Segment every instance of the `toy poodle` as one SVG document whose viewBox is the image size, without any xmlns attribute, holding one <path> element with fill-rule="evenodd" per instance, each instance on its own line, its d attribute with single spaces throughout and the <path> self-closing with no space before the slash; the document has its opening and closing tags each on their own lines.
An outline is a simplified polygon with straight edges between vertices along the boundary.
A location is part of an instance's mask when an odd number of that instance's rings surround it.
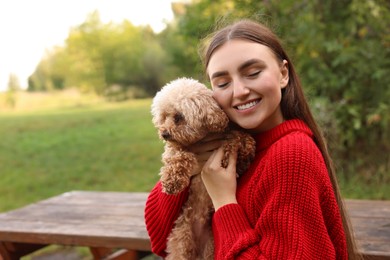
<svg viewBox="0 0 390 260">
<path fill-rule="evenodd" d="M 165 143 L 164 152 L 162 156 L 163 165 L 160 171 L 160 180 L 165 194 L 177 194 L 189 186 L 189 197 L 184 205 L 172 231 L 168 238 L 166 251 L 168 255 L 166 259 L 184 260 L 203 259 L 213 259 L 214 251 L 214 241 L 211 226 L 211 217 L 214 211 L 211 200 L 202 181 L 200 174 L 192 174 L 200 171 L 195 155 L 186 148 L 213 133 L 224 133 L 227 139 L 224 143 L 224 156 L 220 166 L 226 168 L 228 164 L 229 156 L 232 152 L 237 152 L 237 172 L 238 176 L 246 171 L 255 155 L 255 141 L 250 135 L 231 125 L 227 116 L 212 97 L 212 91 L 196 80 L 187 78 L 179 78 L 167 84 L 155 96 L 152 103 L 152 120 L 158 131 L 159 136 Z"/>
</svg>

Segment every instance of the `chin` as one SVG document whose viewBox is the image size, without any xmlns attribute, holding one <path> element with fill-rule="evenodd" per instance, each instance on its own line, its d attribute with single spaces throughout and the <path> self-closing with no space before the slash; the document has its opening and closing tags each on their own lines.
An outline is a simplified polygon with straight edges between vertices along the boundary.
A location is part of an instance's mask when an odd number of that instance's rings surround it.
<svg viewBox="0 0 390 260">
<path fill-rule="evenodd" d="M 244 119 L 246 120 L 242 120 L 242 118 L 238 120 L 231 120 L 233 121 L 240 127 L 247 130 L 251 130 L 250 131 L 258 128 L 261 127 L 261 124 L 259 124 L 259 117 L 251 117 L 249 118 Z"/>
</svg>

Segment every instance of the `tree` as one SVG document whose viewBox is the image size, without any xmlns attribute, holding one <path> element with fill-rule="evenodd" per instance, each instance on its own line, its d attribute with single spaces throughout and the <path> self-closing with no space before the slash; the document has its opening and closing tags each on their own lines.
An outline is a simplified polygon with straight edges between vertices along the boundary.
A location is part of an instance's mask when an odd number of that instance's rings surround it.
<svg viewBox="0 0 390 260">
<path fill-rule="evenodd" d="M 16 92 L 20 90 L 21 90 L 20 82 L 16 74 L 11 73 L 9 76 L 8 84 L 7 85 L 6 104 L 11 107 L 15 107 L 16 103 Z"/>
<path fill-rule="evenodd" d="M 9 73 L 9 78 L 7 86 L 8 91 L 12 91 L 13 92 L 21 90 L 21 87 L 19 79 L 16 74 L 11 73 L 10 75 Z"/>
<path fill-rule="evenodd" d="M 34 72 L 28 79 L 28 91 L 43 91 L 60 90 L 65 88 L 65 81 L 68 74 L 69 63 L 63 47 L 56 47 L 46 52 L 46 53 L 43 59 L 39 63 Z"/>
<path fill-rule="evenodd" d="M 148 95 L 154 95 L 163 83 L 167 69 L 165 52 L 162 48 L 159 40 L 150 27 L 137 27 L 125 20 L 119 24 L 110 23 L 102 24 L 99 14 L 96 10 L 88 16 L 85 22 L 71 30 L 64 46 L 51 49 L 38 65 L 34 73 L 29 77 L 29 90 L 44 90 L 61 89 L 67 87 L 76 87 L 84 91 L 93 91 L 103 96 L 113 86 L 121 92 L 126 92 L 131 88 L 139 88 Z"/>
<path fill-rule="evenodd" d="M 68 86 L 75 86 L 84 91 L 94 91 L 101 94 L 106 86 L 106 81 L 102 56 L 102 44 L 106 39 L 103 30 L 104 26 L 100 19 L 100 14 L 96 11 L 88 16 L 85 22 L 71 30 L 67 39 L 66 40 L 66 53 L 68 57 L 70 65 L 68 69 L 68 73 L 66 81 Z"/>
</svg>

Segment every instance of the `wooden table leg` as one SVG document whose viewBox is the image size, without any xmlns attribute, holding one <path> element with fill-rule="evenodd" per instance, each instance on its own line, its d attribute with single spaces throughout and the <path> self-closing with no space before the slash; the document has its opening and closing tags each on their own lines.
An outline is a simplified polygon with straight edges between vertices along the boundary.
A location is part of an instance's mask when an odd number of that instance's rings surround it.
<svg viewBox="0 0 390 260">
<path fill-rule="evenodd" d="M 48 245 L 36 244 L 17 243 L 7 242 L 0 242 L 0 260 L 17 260 L 21 258 L 21 257 L 31 253 L 44 247 Z"/>
<path fill-rule="evenodd" d="M 137 260 L 142 258 L 152 253 L 148 252 L 138 251 L 134 250 L 124 249 L 115 250 L 107 248 L 95 247 L 91 247 L 90 250 L 95 260 L 103 260 L 101 259 L 108 260 Z"/>
<path fill-rule="evenodd" d="M 95 260 L 102 259 L 107 256 L 111 254 L 113 252 L 112 249 L 107 248 L 95 247 L 90 247 L 90 251 L 92 254 Z"/>
</svg>

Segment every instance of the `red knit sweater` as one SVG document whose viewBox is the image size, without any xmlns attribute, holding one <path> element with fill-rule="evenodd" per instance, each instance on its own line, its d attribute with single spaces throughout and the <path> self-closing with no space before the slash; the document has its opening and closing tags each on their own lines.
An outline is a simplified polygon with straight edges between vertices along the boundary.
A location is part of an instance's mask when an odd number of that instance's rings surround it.
<svg viewBox="0 0 390 260">
<path fill-rule="evenodd" d="M 238 179 L 237 192 L 237 198 L 238 204 L 230 204 L 222 207 L 214 213 L 212 226 L 215 242 L 215 259 L 348 259 L 345 236 L 339 211 L 333 192 L 332 187 L 322 155 L 313 141 L 310 129 L 301 120 L 289 120 L 268 131 L 255 136 L 257 144 L 256 158 L 246 173 Z M 150 194 L 146 204 L 145 213 L 146 226 L 149 233 L 153 252 L 161 256 L 165 256 L 166 241 L 183 204 L 188 197 L 188 189 L 176 195 L 167 195 L 161 192 L 161 185 L 159 181 Z"/>
</svg>

